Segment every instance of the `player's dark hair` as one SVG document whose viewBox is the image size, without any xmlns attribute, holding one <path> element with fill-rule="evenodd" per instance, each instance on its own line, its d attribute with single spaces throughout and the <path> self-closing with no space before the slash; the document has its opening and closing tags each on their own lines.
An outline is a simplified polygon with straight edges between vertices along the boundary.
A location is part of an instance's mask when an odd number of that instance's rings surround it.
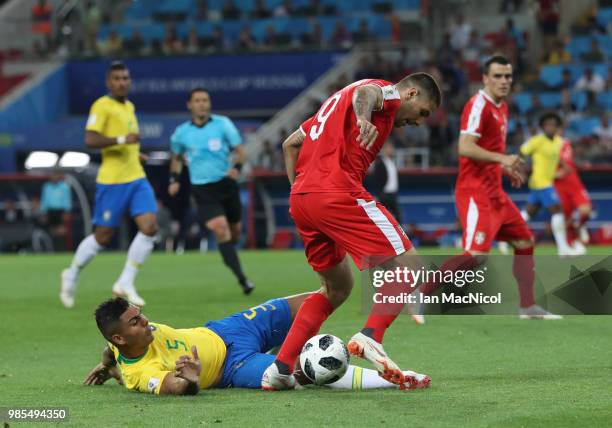
<svg viewBox="0 0 612 428">
<path fill-rule="evenodd" d="M 112 71 L 123 70 L 128 70 L 127 66 L 121 61 L 113 61 L 109 66 L 107 69 L 107 77 Z"/>
<path fill-rule="evenodd" d="M 556 121 L 556 126 L 561 126 L 562 124 L 562 120 L 559 114 L 555 113 L 557 112 L 549 111 L 551 112 L 546 112 L 540 116 L 539 120 L 539 124 L 540 128 L 543 127 L 544 123 L 547 121 L 552 119 Z"/>
<path fill-rule="evenodd" d="M 482 69 L 482 73 L 486 75 L 488 74 L 491 65 L 494 64 L 506 65 L 510 65 L 511 63 L 506 56 L 498 54 L 497 54 L 487 58 L 483 64 Z"/>
<path fill-rule="evenodd" d="M 105 338 L 106 340 L 111 341 L 111 338 L 115 331 L 116 326 L 121 316 L 130 306 L 128 301 L 120 297 L 109 299 L 99 305 L 95 312 L 96 322 L 99 330 Z"/>
<path fill-rule="evenodd" d="M 202 87 L 196 87 L 191 90 L 188 95 L 188 101 L 191 101 L 193 94 L 200 92 L 204 92 L 210 95 L 209 91 L 206 88 Z"/>
<path fill-rule="evenodd" d="M 427 73 L 421 72 L 408 75 L 396 84 L 396 87 L 400 89 L 411 87 L 417 87 L 425 97 L 433 103 L 436 108 L 441 105 L 441 91 L 434 77 Z"/>
</svg>

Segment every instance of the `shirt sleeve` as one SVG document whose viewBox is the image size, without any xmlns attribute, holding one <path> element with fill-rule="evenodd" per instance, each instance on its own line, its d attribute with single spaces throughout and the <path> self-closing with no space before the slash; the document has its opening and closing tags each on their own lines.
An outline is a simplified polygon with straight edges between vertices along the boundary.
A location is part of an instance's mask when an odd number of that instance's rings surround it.
<svg viewBox="0 0 612 428">
<path fill-rule="evenodd" d="M 226 118 L 224 122 L 224 133 L 226 138 L 229 143 L 231 148 L 234 148 L 242 144 L 242 139 L 238 130 L 230 119 Z"/>
<path fill-rule="evenodd" d="M 535 138 L 531 138 L 526 142 L 521 145 L 520 149 L 520 153 L 526 156 L 529 156 L 533 154 L 536 150 L 536 148 L 537 142 Z"/>
<path fill-rule="evenodd" d="M 172 372 L 166 370 L 162 370 L 155 367 L 145 367 L 137 374 L 127 375 L 129 381 L 126 384 L 128 388 L 136 390 L 140 392 L 149 393 L 159 395 L 162 383 L 167 375 Z"/>
<path fill-rule="evenodd" d="M 102 133 L 106 123 L 108 114 L 107 111 L 101 103 L 95 102 L 92 106 L 87 120 L 86 129 L 88 131 L 93 131 L 98 133 Z"/>
<path fill-rule="evenodd" d="M 170 149 L 173 154 L 175 154 L 179 155 L 184 153 L 185 149 L 181 139 L 181 133 L 179 129 L 180 128 L 176 128 L 172 135 L 170 139 Z"/>
<path fill-rule="evenodd" d="M 310 130 L 311 125 L 314 118 L 314 116 L 311 116 L 311 117 L 305 120 L 299 127 L 299 129 L 304 136 L 307 136 Z"/>
<path fill-rule="evenodd" d="M 466 105 L 462 113 L 461 120 L 461 133 L 471 135 L 480 138 L 482 134 L 484 113 L 484 108 L 486 103 L 485 98 L 481 96 L 476 98 L 471 102 Z"/>
<path fill-rule="evenodd" d="M 45 183 L 42 188 L 41 197 L 41 202 L 40 211 L 45 215 L 48 211 L 48 202 L 49 204 L 48 197 L 48 185 L 49 184 Z"/>
</svg>

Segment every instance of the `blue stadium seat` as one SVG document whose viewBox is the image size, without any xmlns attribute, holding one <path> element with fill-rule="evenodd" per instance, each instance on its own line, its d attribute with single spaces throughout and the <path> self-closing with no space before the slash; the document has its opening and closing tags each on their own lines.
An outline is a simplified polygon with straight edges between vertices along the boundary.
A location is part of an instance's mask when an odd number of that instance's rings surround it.
<svg viewBox="0 0 612 428">
<path fill-rule="evenodd" d="M 531 103 L 532 93 L 521 93 L 513 94 L 512 98 L 513 102 L 517 107 L 520 113 L 524 114 L 531 108 L 532 102 Z"/>
<path fill-rule="evenodd" d="M 127 21 L 139 20 L 143 20 L 150 19 L 154 10 L 158 4 L 158 2 L 154 0 L 142 0 L 140 1 L 132 2 L 125 12 L 124 17 Z"/>
<path fill-rule="evenodd" d="M 561 96 L 560 92 L 540 92 L 539 97 L 543 107 L 548 108 L 555 108 L 559 106 L 561 101 Z"/>
<path fill-rule="evenodd" d="M 608 91 L 605 91 L 597 95 L 597 104 L 602 107 L 609 110 L 612 109 L 612 90 Z"/>
<path fill-rule="evenodd" d="M 586 118 L 578 119 L 572 121 L 569 125 L 569 129 L 578 135 L 583 137 L 592 135 L 595 128 L 600 125 L 600 119 L 597 117 L 590 117 Z"/>
<path fill-rule="evenodd" d="M 421 1 L 419 0 L 395 0 L 392 2 L 394 9 L 399 10 L 419 10 L 421 5 Z"/>
<path fill-rule="evenodd" d="M 581 91 L 575 91 L 571 92 L 571 100 L 578 110 L 581 111 L 585 109 L 587 104 L 587 97 L 585 92 Z"/>
<path fill-rule="evenodd" d="M 581 37 L 574 36 L 570 41 L 567 46 L 567 50 L 571 53 L 572 58 L 575 60 L 579 60 L 580 56 L 585 52 L 589 51 L 591 43 L 592 38 L 588 36 L 579 36 Z"/>
<path fill-rule="evenodd" d="M 612 23 L 612 8 L 605 8 L 599 10 L 597 16 L 597 21 L 601 26 L 606 27 L 611 21 Z"/>
<path fill-rule="evenodd" d="M 157 6 L 155 11 L 159 13 L 187 13 L 191 10 L 195 10 L 195 3 L 191 0 L 164 0 L 158 3 L 160 4 Z"/>
<path fill-rule="evenodd" d="M 584 71 L 587 67 L 591 67 L 595 73 L 601 76 L 605 79 L 607 79 L 608 73 L 608 65 L 604 63 L 600 64 L 592 64 L 588 65 L 582 64 L 554 65 L 547 65 L 543 66 L 540 72 L 540 80 L 550 87 L 553 87 L 561 83 L 562 77 L 562 71 L 566 68 L 571 71 L 572 80 L 574 83 L 583 75 Z"/>
</svg>

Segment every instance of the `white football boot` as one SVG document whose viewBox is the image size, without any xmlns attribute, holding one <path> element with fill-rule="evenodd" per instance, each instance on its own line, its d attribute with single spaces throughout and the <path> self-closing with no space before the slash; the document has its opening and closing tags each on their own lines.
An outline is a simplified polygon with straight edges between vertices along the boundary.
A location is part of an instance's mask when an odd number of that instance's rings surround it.
<svg viewBox="0 0 612 428">
<path fill-rule="evenodd" d="M 527 308 L 519 308 L 519 318 L 522 319 L 552 320 L 560 320 L 564 318 L 560 315 L 554 314 L 544 309 L 538 305 L 533 305 Z"/>
<path fill-rule="evenodd" d="M 380 376 L 386 380 L 401 387 L 406 383 L 404 374 L 397 364 L 389 358 L 381 344 L 360 332 L 359 332 L 350 339 L 347 346 L 349 353 L 353 356 L 362 358 L 367 360 L 374 365 Z"/>
<path fill-rule="evenodd" d="M 121 297 L 125 299 L 130 303 L 137 306 L 142 307 L 146 304 L 145 300 L 140 296 L 138 294 L 133 284 L 127 285 L 121 284 L 117 282 L 113 286 L 112 291 L 113 297 Z"/>
<path fill-rule="evenodd" d="M 404 384 L 400 385 L 400 389 L 404 389 L 408 390 L 428 388 L 431 382 L 431 378 L 427 375 L 418 373 L 411 371 L 403 371 L 404 376 L 405 380 Z"/>
<path fill-rule="evenodd" d="M 68 309 L 74 307 L 75 301 L 76 288 L 78 277 L 78 273 L 74 274 L 73 269 L 68 268 L 61 271 L 61 287 L 59 297 L 63 305 Z"/>
<path fill-rule="evenodd" d="M 262 377 L 261 384 L 261 389 L 268 391 L 274 391 L 294 389 L 296 386 L 296 380 L 293 374 L 285 375 L 279 373 L 277 365 L 273 362 L 265 371 Z"/>
</svg>

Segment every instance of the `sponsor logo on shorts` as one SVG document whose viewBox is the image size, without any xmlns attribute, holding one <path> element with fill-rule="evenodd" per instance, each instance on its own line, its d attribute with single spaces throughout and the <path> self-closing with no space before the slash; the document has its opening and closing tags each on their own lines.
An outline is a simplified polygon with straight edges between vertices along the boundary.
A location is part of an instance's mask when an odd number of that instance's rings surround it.
<svg viewBox="0 0 612 428">
<path fill-rule="evenodd" d="M 483 244 L 486 238 L 486 233 L 481 231 L 477 231 L 475 235 L 474 242 L 478 245 L 479 245 Z"/>
<path fill-rule="evenodd" d="M 109 210 L 105 210 L 103 213 L 103 219 L 104 221 L 108 221 L 110 220 L 112 216 L 112 212 Z"/>
<path fill-rule="evenodd" d="M 149 379 L 147 387 L 149 392 L 153 394 L 160 382 L 160 379 L 155 377 L 153 377 Z"/>
</svg>

